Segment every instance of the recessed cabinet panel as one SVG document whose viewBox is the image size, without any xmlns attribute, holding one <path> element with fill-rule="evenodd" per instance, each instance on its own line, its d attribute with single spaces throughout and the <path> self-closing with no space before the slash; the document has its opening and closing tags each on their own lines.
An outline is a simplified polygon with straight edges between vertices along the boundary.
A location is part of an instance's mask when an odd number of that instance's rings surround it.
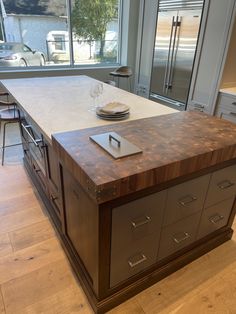
<svg viewBox="0 0 236 314">
<path fill-rule="evenodd" d="M 94 281 L 96 270 L 96 265 L 98 256 L 97 249 L 97 227 L 98 229 L 97 220 L 97 209 L 95 204 L 90 200 L 88 196 L 81 187 L 79 183 L 75 180 L 69 172 L 63 170 L 64 186 L 64 195 L 65 211 L 66 237 L 69 239 L 84 265 L 91 277 Z"/>
<path fill-rule="evenodd" d="M 217 171 L 213 173 L 211 179 L 209 188 L 206 201 L 205 204 L 205 208 L 206 208 L 213 205 L 218 203 L 223 200 L 230 198 L 231 196 L 235 196 L 236 192 L 236 165 L 232 165 L 234 166 L 227 167 Z"/>
<path fill-rule="evenodd" d="M 210 179 L 210 175 L 206 175 L 173 187 L 168 190 L 167 205 L 165 211 L 164 225 L 166 226 L 191 215 L 202 210 L 206 195 L 208 186 Z"/>
<path fill-rule="evenodd" d="M 201 215 L 201 211 L 200 213 L 193 215 L 178 222 L 174 224 L 168 226 L 163 229 L 161 234 L 160 247 L 158 255 L 158 261 L 176 252 L 194 242 L 196 238 L 197 230 Z"/>
<path fill-rule="evenodd" d="M 232 197 L 228 199 L 208 208 L 204 210 L 202 215 L 200 224 L 197 238 L 199 239 L 215 231 L 216 230 L 221 228 L 227 224 L 229 216 L 231 212 L 232 206 L 234 201 L 234 197 Z"/>
</svg>

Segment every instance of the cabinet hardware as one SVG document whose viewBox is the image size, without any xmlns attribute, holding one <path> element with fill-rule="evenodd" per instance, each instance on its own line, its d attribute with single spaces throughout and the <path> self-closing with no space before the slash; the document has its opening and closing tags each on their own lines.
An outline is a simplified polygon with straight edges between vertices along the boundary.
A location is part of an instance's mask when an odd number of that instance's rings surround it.
<svg viewBox="0 0 236 314">
<path fill-rule="evenodd" d="M 220 215 L 221 214 L 217 214 L 209 218 L 209 221 L 214 224 L 216 224 L 222 220 L 223 218 L 224 220 L 224 216 Z"/>
<path fill-rule="evenodd" d="M 194 108 L 194 111 L 204 112 L 204 110 L 200 108 Z"/>
<path fill-rule="evenodd" d="M 178 200 L 178 202 L 180 205 L 185 206 L 197 200 L 197 197 L 192 195 L 188 195 Z"/>
<path fill-rule="evenodd" d="M 119 140 L 110 134 L 109 137 L 109 141 L 111 142 L 113 140 L 117 142 L 119 148 L 121 144 L 121 142 Z"/>
<path fill-rule="evenodd" d="M 232 105 L 236 105 L 236 102 L 232 102 Z"/>
<path fill-rule="evenodd" d="M 203 109 L 206 107 L 204 105 L 198 104 L 194 104 L 195 109 L 196 108 Z"/>
<path fill-rule="evenodd" d="M 22 122 L 21 125 L 27 134 L 34 144 L 34 145 L 38 147 L 39 145 L 38 143 L 42 142 L 42 139 L 34 139 L 33 137 L 28 130 L 29 129 L 31 130 L 32 129 L 31 125 L 24 125 Z"/>
<path fill-rule="evenodd" d="M 135 228 L 137 228 L 146 224 L 150 222 L 151 220 L 152 219 L 148 216 L 145 216 L 145 220 L 139 222 L 131 221 L 132 226 Z"/>
<path fill-rule="evenodd" d="M 189 237 L 190 239 L 190 235 L 186 232 L 183 232 L 183 234 L 184 236 L 180 238 L 177 238 L 177 235 L 175 235 L 173 236 L 173 240 L 178 244 L 188 239 Z"/>
<path fill-rule="evenodd" d="M 142 263 L 147 260 L 147 257 L 143 254 L 141 254 L 141 259 L 135 262 L 133 262 L 129 260 L 128 263 L 131 268 L 133 268 L 138 265 Z"/>
<path fill-rule="evenodd" d="M 55 196 L 54 196 L 51 194 L 50 193 L 50 198 L 52 202 L 53 202 L 59 198 Z"/>
<path fill-rule="evenodd" d="M 225 180 L 217 184 L 218 187 L 223 190 L 229 188 L 234 185 L 236 184 L 228 180 Z"/>
<path fill-rule="evenodd" d="M 230 112 L 231 115 L 236 116 L 236 112 Z"/>
</svg>

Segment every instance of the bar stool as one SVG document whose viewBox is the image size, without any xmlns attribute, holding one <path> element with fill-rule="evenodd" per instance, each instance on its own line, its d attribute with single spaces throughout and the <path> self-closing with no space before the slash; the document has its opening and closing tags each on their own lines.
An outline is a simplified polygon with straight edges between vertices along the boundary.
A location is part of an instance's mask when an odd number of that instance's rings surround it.
<svg viewBox="0 0 236 314">
<path fill-rule="evenodd" d="M 128 66 L 122 66 L 109 73 L 112 77 L 113 75 L 113 80 L 114 80 L 116 76 L 118 80 L 117 85 L 119 88 L 120 78 L 127 78 L 127 85 L 129 85 L 129 90 L 131 93 L 131 83 L 132 69 Z"/>
<path fill-rule="evenodd" d="M 0 107 L 5 107 L 5 108 L 0 110 L 0 133 L 2 130 L 2 125 L 3 123 L 3 128 L 2 147 L 2 165 L 4 164 L 5 148 L 11 147 L 13 146 L 22 145 L 22 143 L 19 143 L 8 145 L 5 144 L 6 140 L 6 129 L 7 125 L 14 123 L 19 123 L 20 120 L 19 113 L 16 107 L 16 103 L 12 102 L 0 101 Z M 8 93 L 5 93 L 4 96 L 8 96 Z M 3 93 L 0 93 L 0 96 L 3 96 Z"/>
</svg>

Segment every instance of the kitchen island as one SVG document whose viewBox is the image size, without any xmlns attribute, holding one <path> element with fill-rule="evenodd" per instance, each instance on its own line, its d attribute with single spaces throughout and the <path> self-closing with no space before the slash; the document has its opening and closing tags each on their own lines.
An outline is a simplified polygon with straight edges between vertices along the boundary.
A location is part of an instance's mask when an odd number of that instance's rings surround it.
<svg viewBox="0 0 236 314">
<path fill-rule="evenodd" d="M 4 80 L 3 84 L 16 100 L 21 112 L 22 135 L 25 155 L 24 159 L 25 165 L 45 204 L 58 231 L 59 236 L 75 271 L 95 311 L 99 313 L 104 312 L 232 237 L 231 225 L 235 215 L 236 173 L 236 126 L 226 121 L 195 112 L 177 112 L 107 85 L 104 92 L 109 89 L 110 100 L 123 102 L 131 107 L 131 114 L 129 119 L 121 123 L 98 120 L 88 107 L 88 89 L 93 80 L 85 77 L 72 77 L 68 79 L 72 86 L 71 91 L 67 78 L 33 79 L 34 82 L 23 80 Z M 140 148 L 142 153 L 116 160 L 90 139 L 91 135 L 115 132 Z M 72 101 L 77 102 L 81 93 L 82 104 L 71 108 Z M 91 123 L 82 121 L 85 116 L 90 118 Z M 83 86 L 78 94 L 79 81 Z M 67 109 L 72 110 L 73 115 L 67 114 Z M 51 95 L 56 86 L 60 87 Z"/>
</svg>

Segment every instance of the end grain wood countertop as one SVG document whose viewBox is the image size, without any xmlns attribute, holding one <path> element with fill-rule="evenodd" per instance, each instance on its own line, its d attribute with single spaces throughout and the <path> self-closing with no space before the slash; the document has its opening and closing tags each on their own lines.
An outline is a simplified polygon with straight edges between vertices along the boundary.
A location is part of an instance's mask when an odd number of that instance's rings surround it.
<svg viewBox="0 0 236 314">
<path fill-rule="evenodd" d="M 116 124 L 57 134 L 53 136 L 53 145 L 63 163 L 97 203 L 101 203 L 152 187 L 164 182 L 180 177 L 185 176 L 230 160 L 236 159 L 236 125 L 226 121 L 204 114 L 196 112 L 180 112 Z M 117 133 L 142 149 L 143 153 L 115 160 L 94 142 L 90 140 L 89 136 L 113 131 Z"/>
</svg>

